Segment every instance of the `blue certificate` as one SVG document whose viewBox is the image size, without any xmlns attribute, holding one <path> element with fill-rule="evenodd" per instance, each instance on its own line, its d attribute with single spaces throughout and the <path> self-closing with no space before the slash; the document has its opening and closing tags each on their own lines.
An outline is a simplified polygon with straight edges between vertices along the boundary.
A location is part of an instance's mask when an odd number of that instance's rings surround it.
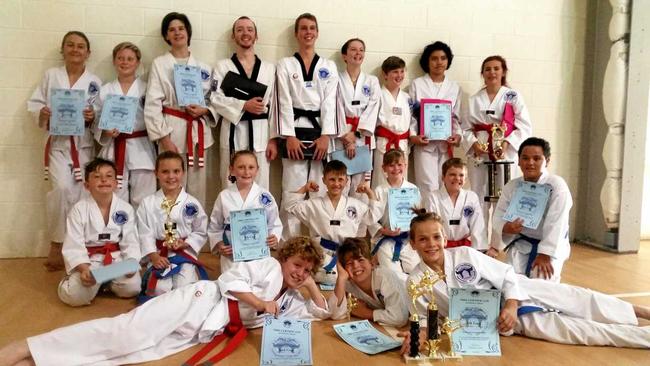
<svg viewBox="0 0 650 366">
<path fill-rule="evenodd" d="M 424 135 L 428 140 L 445 140 L 452 135 L 452 104 L 450 100 L 428 99 L 422 99 L 420 102 L 420 135 Z"/>
<path fill-rule="evenodd" d="M 395 230 L 399 228 L 402 231 L 409 231 L 411 219 L 415 216 L 411 209 L 419 204 L 419 193 L 417 188 L 390 188 L 388 194 L 389 221 L 391 230 Z"/>
<path fill-rule="evenodd" d="M 535 230 L 539 225 L 545 212 L 550 196 L 552 188 L 546 184 L 540 184 L 523 181 L 519 181 L 514 195 L 507 209 L 503 219 L 507 221 L 512 221 L 518 218 L 523 219 L 523 226 Z"/>
<path fill-rule="evenodd" d="M 333 326 L 336 333 L 347 343 L 356 349 L 367 354 L 375 354 L 402 346 L 402 342 L 396 340 L 380 332 L 367 320 L 338 324 Z"/>
<path fill-rule="evenodd" d="M 111 130 L 116 129 L 121 133 L 125 133 L 129 134 L 133 132 L 137 110 L 139 105 L 139 98 L 113 94 L 109 94 L 105 99 L 99 123 L 99 128 L 103 130 Z"/>
<path fill-rule="evenodd" d="M 123 261 L 118 262 L 114 262 L 109 265 L 91 269 L 91 272 L 97 283 L 104 283 L 123 276 L 129 274 L 135 273 L 139 271 L 140 267 L 139 262 L 135 259 L 128 259 Z"/>
<path fill-rule="evenodd" d="M 499 333 L 497 329 L 497 321 L 500 310 L 501 293 L 497 290 L 479 290 L 450 288 L 450 319 L 459 320 L 461 327 L 453 333 L 453 344 L 455 352 L 465 355 L 488 356 L 501 356 Z"/>
<path fill-rule="evenodd" d="M 260 362 L 260 366 L 267 365 L 312 365 L 311 334 L 311 322 L 307 320 L 301 320 L 286 318 L 277 319 L 272 316 L 267 316 L 265 320 L 263 329 Z"/>
<path fill-rule="evenodd" d="M 183 107 L 193 104 L 205 107 L 205 99 L 203 93 L 201 73 L 201 68 L 195 66 L 174 64 L 174 80 L 175 90 L 179 106 Z"/>
<path fill-rule="evenodd" d="M 231 239 L 233 250 L 233 261 L 237 262 L 263 258 L 268 257 L 270 253 L 266 240 L 268 235 L 266 213 L 265 209 L 261 208 L 253 209 L 230 211 Z"/>
<path fill-rule="evenodd" d="M 332 160 L 338 160 L 342 162 L 346 165 L 347 169 L 347 174 L 352 175 L 373 170 L 372 161 L 369 146 L 356 146 L 355 158 L 351 159 L 348 158 L 345 150 L 337 150 L 332 153 Z"/>
<path fill-rule="evenodd" d="M 85 126 L 83 112 L 86 105 L 85 100 L 85 91 L 73 89 L 60 89 L 52 88 L 50 97 L 52 114 L 50 120 L 49 131 L 50 135 L 75 136 L 80 136 L 84 135 Z"/>
</svg>

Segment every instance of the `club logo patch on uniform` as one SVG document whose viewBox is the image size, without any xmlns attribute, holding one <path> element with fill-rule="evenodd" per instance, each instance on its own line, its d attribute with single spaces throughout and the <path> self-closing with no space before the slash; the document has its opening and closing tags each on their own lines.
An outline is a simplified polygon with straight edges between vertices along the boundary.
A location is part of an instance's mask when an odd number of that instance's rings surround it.
<svg viewBox="0 0 650 366">
<path fill-rule="evenodd" d="M 473 265 L 469 263 L 461 263 L 454 268 L 454 274 L 457 280 L 461 283 L 471 283 L 475 281 L 477 277 L 477 272 Z"/>
<path fill-rule="evenodd" d="M 194 203 L 190 203 L 186 204 L 183 211 L 183 215 L 188 218 L 190 218 L 195 217 L 198 213 L 198 206 Z"/>
<path fill-rule="evenodd" d="M 99 92 L 99 85 L 95 82 L 93 81 L 89 83 L 88 90 L 89 95 L 94 96 L 96 96 Z"/>
<path fill-rule="evenodd" d="M 207 81 L 210 77 L 210 73 L 207 70 L 201 69 L 201 77 L 203 81 Z"/>
<path fill-rule="evenodd" d="M 465 206 L 463 209 L 463 213 L 464 217 L 468 218 L 472 216 L 474 214 L 474 210 L 473 207 L 469 206 Z"/>
<path fill-rule="evenodd" d="M 346 210 L 347 216 L 351 219 L 356 219 L 357 217 L 357 210 L 355 207 L 351 206 L 349 208 L 348 206 Z"/>
<path fill-rule="evenodd" d="M 146 96 L 144 95 L 142 95 L 140 99 L 140 103 L 141 107 L 145 108 L 144 107 L 146 100 Z"/>
<path fill-rule="evenodd" d="M 318 70 L 319 76 L 322 79 L 327 79 L 330 75 L 330 71 L 326 68 L 322 68 Z"/>
<path fill-rule="evenodd" d="M 273 201 L 273 199 L 271 195 L 265 192 L 263 192 L 259 197 L 259 201 L 263 206 L 267 207 L 271 205 Z"/>
<path fill-rule="evenodd" d="M 299 77 L 297 73 L 293 73 L 291 77 L 293 78 L 291 79 L 297 80 Z"/>
<path fill-rule="evenodd" d="M 515 99 L 517 95 L 517 93 L 513 90 L 509 90 L 511 91 L 506 92 L 505 96 L 504 94 L 504 99 L 507 101 L 511 101 Z"/>
<path fill-rule="evenodd" d="M 196 291 L 194 295 L 194 296 L 198 298 L 198 297 L 202 296 L 202 292 L 200 291 Z"/>
<path fill-rule="evenodd" d="M 115 212 L 112 217 L 113 221 L 118 225 L 123 225 L 128 222 L 129 218 L 128 214 L 124 211 L 120 210 Z"/>
<path fill-rule="evenodd" d="M 371 88 L 367 85 L 363 85 L 362 90 L 362 94 L 363 92 L 364 96 L 369 97 L 371 93 Z"/>
</svg>

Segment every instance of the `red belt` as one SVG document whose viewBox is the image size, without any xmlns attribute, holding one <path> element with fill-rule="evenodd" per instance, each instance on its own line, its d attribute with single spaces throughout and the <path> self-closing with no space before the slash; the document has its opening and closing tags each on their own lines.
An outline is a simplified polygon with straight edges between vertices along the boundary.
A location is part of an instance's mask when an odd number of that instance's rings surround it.
<svg viewBox="0 0 650 366">
<path fill-rule="evenodd" d="M 121 133 L 115 138 L 114 145 L 114 159 L 116 167 L 117 173 L 118 187 L 122 189 L 123 182 L 123 178 L 125 162 L 126 140 L 136 138 L 145 137 L 148 135 L 146 129 L 141 131 L 136 131 L 130 134 Z"/>
<path fill-rule="evenodd" d="M 74 140 L 74 136 L 69 136 L 70 142 L 70 155 L 73 165 L 73 173 L 75 181 L 79 182 L 83 181 L 83 177 L 81 173 L 78 151 Z M 52 136 L 50 135 L 47 140 L 44 153 L 44 179 L 47 180 L 49 179 L 49 155 L 51 147 L 51 142 Z"/>
<path fill-rule="evenodd" d="M 89 256 L 96 254 L 104 254 L 103 263 L 104 265 L 108 265 L 112 263 L 113 259 L 111 253 L 120 250 L 118 243 L 112 242 L 108 242 L 101 246 L 87 247 L 87 251 Z"/>
<path fill-rule="evenodd" d="M 462 239 L 458 240 L 448 240 L 447 239 L 446 248 L 453 248 L 457 247 L 466 246 L 471 247 L 472 244 L 470 239 L 467 237 Z"/>
<path fill-rule="evenodd" d="M 210 366 L 225 358 L 235 350 L 243 341 L 247 335 L 247 331 L 242 322 L 239 313 L 238 302 L 234 300 L 228 299 L 229 322 L 225 327 L 224 332 L 215 337 L 193 356 L 181 365 L 184 366 L 194 366 L 203 358 L 208 354 L 219 344 L 226 338 L 231 337 L 231 340 L 227 342 L 224 348 L 214 356 L 201 364 L 204 366 Z"/>
<path fill-rule="evenodd" d="M 199 119 L 196 119 L 187 113 L 179 110 L 167 107 L 163 107 L 162 110 L 163 114 L 173 115 L 174 116 L 186 120 L 186 141 L 188 160 L 188 166 L 194 166 L 194 150 L 192 134 L 192 127 L 195 120 L 198 124 L 198 167 L 204 167 L 204 128 L 203 121 Z"/>
<path fill-rule="evenodd" d="M 409 135 L 409 131 L 408 130 L 401 134 L 398 134 L 382 126 L 377 126 L 375 133 L 376 136 L 383 137 L 387 139 L 388 141 L 385 149 L 387 153 L 391 149 L 391 144 L 394 149 L 399 149 L 399 144 L 400 140 L 408 139 Z"/>
<path fill-rule="evenodd" d="M 351 117 L 345 116 L 346 124 L 351 125 L 352 127 L 351 131 L 353 132 L 357 132 L 359 123 L 359 116 Z M 370 136 L 365 136 L 365 144 L 369 146 L 371 145 L 371 141 Z"/>
<path fill-rule="evenodd" d="M 513 107 L 511 103 L 507 102 L 505 106 L 501 122 L 505 127 L 504 137 L 508 137 L 516 128 L 515 123 L 515 116 Z M 492 130 L 493 124 L 475 124 L 473 127 L 474 132 L 485 131 L 488 133 L 488 149 L 490 160 L 494 161 L 498 160 L 494 155 L 492 136 Z"/>
</svg>

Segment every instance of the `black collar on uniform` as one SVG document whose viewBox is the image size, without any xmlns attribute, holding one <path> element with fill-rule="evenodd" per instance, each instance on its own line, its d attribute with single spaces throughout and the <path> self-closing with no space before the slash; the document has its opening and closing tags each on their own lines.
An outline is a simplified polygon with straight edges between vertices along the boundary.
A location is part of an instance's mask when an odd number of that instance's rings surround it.
<svg viewBox="0 0 650 366">
<path fill-rule="evenodd" d="M 256 81 L 261 67 L 261 60 L 255 54 L 255 61 L 251 76 L 249 79 L 250 80 Z M 246 78 L 248 78 L 244 68 L 238 59 L 236 55 L 236 53 L 234 53 L 231 58 L 231 60 L 234 64 L 238 71 L 240 75 Z"/>
<path fill-rule="evenodd" d="M 313 59 L 311 63 L 309 71 L 306 70 L 304 62 L 298 52 L 297 51 L 294 55 L 294 56 L 298 61 L 300 64 L 304 81 L 312 81 L 316 65 L 318 62 L 319 58 L 318 54 L 315 54 Z"/>
</svg>

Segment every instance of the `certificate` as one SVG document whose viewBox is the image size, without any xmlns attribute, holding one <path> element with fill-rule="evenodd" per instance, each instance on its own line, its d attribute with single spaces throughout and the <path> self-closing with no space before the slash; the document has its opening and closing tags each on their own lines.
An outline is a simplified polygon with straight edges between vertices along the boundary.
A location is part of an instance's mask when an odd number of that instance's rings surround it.
<svg viewBox="0 0 650 366">
<path fill-rule="evenodd" d="M 356 349 L 367 354 L 375 354 L 402 346 L 402 342 L 396 340 L 380 332 L 367 320 L 338 324 L 333 326 L 336 333 L 347 343 Z"/>
<path fill-rule="evenodd" d="M 420 102 L 420 117 L 419 134 L 424 136 L 430 140 L 445 140 L 452 135 L 452 104 L 450 100 L 430 99 L 422 99 Z"/>
<path fill-rule="evenodd" d="M 345 150 L 337 150 L 332 153 L 332 160 L 338 160 L 342 162 L 346 165 L 347 169 L 347 174 L 352 175 L 369 171 L 373 170 L 371 156 L 369 147 L 364 145 L 365 146 L 356 146 L 355 152 L 355 156 L 352 160 L 348 158 Z"/>
<path fill-rule="evenodd" d="M 121 133 L 129 134 L 133 132 L 137 110 L 139 105 L 139 98 L 113 94 L 109 94 L 105 99 L 98 127 L 103 130 L 111 130 L 116 129 Z"/>
<path fill-rule="evenodd" d="M 179 106 L 183 107 L 193 104 L 205 107 L 206 105 L 202 87 L 201 68 L 195 66 L 174 64 L 174 80 L 175 90 Z"/>
<path fill-rule="evenodd" d="M 251 209 L 234 211 L 230 211 L 231 240 L 233 252 L 233 261 L 237 262 L 263 258 L 268 257 L 270 253 L 266 240 L 268 235 L 266 213 L 265 209 L 261 208 Z"/>
<path fill-rule="evenodd" d="M 118 262 L 114 262 L 109 265 L 91 269 L 91 272 L 97 283 L 105 283 L 128 274 L 137 273 L 140 269 L 139 262 L 133 258 Z"/>
<path fill-rule="evenodd" d="M 402 231 L 409 231 L 411 220 L 415 215 L 411 209 L 419 204 L 419 193 L 417 188 L 390 188 L 388 194 L 389 221 L 391 230 L 399 229 Z"/>
<path fill-rule="evenodd" d="M 551 189 L 550 185 L 520 181 L 517 187 L 514 195 L 507 209 L 503 219 L 507 221 L 512 221 L 518 218 L 523 219 L 523 226 L 535 230 L 539 225 L 546 210 L 546 207 L 550 197 Z"/>
<path fill-rule="evenodd" d="M 311 322 L 307 320 L 300 320 L 288 318 L 283 318 L 277 319 L 272 316 L 267 316 L 264 322 L 261 347 L 260 366 L 267 365 L 312 365 L 311 334 Z"/>
<path fill-rule="evenodd" d="M 80 136 L 84 135 L 85 126 L 83 112 L 85 105 L 85 91 L 73 89 L 59 89 L 53 88 L 51 91 L 51 113 L 49 131 L 50 135 L 75 136 Z"/>
<path fill-rule="evenodd" d="M 488 356 L 501 356 L 499 333 L 497 329 L 497 321 L 500 309 L 501 292 L 497 290 L 481 290 L 450 288 L 450 319 L 459 320 L 462 327 L 453 333 L 453 347 L 456 352 L 465 355 Z"/>
</svg>

